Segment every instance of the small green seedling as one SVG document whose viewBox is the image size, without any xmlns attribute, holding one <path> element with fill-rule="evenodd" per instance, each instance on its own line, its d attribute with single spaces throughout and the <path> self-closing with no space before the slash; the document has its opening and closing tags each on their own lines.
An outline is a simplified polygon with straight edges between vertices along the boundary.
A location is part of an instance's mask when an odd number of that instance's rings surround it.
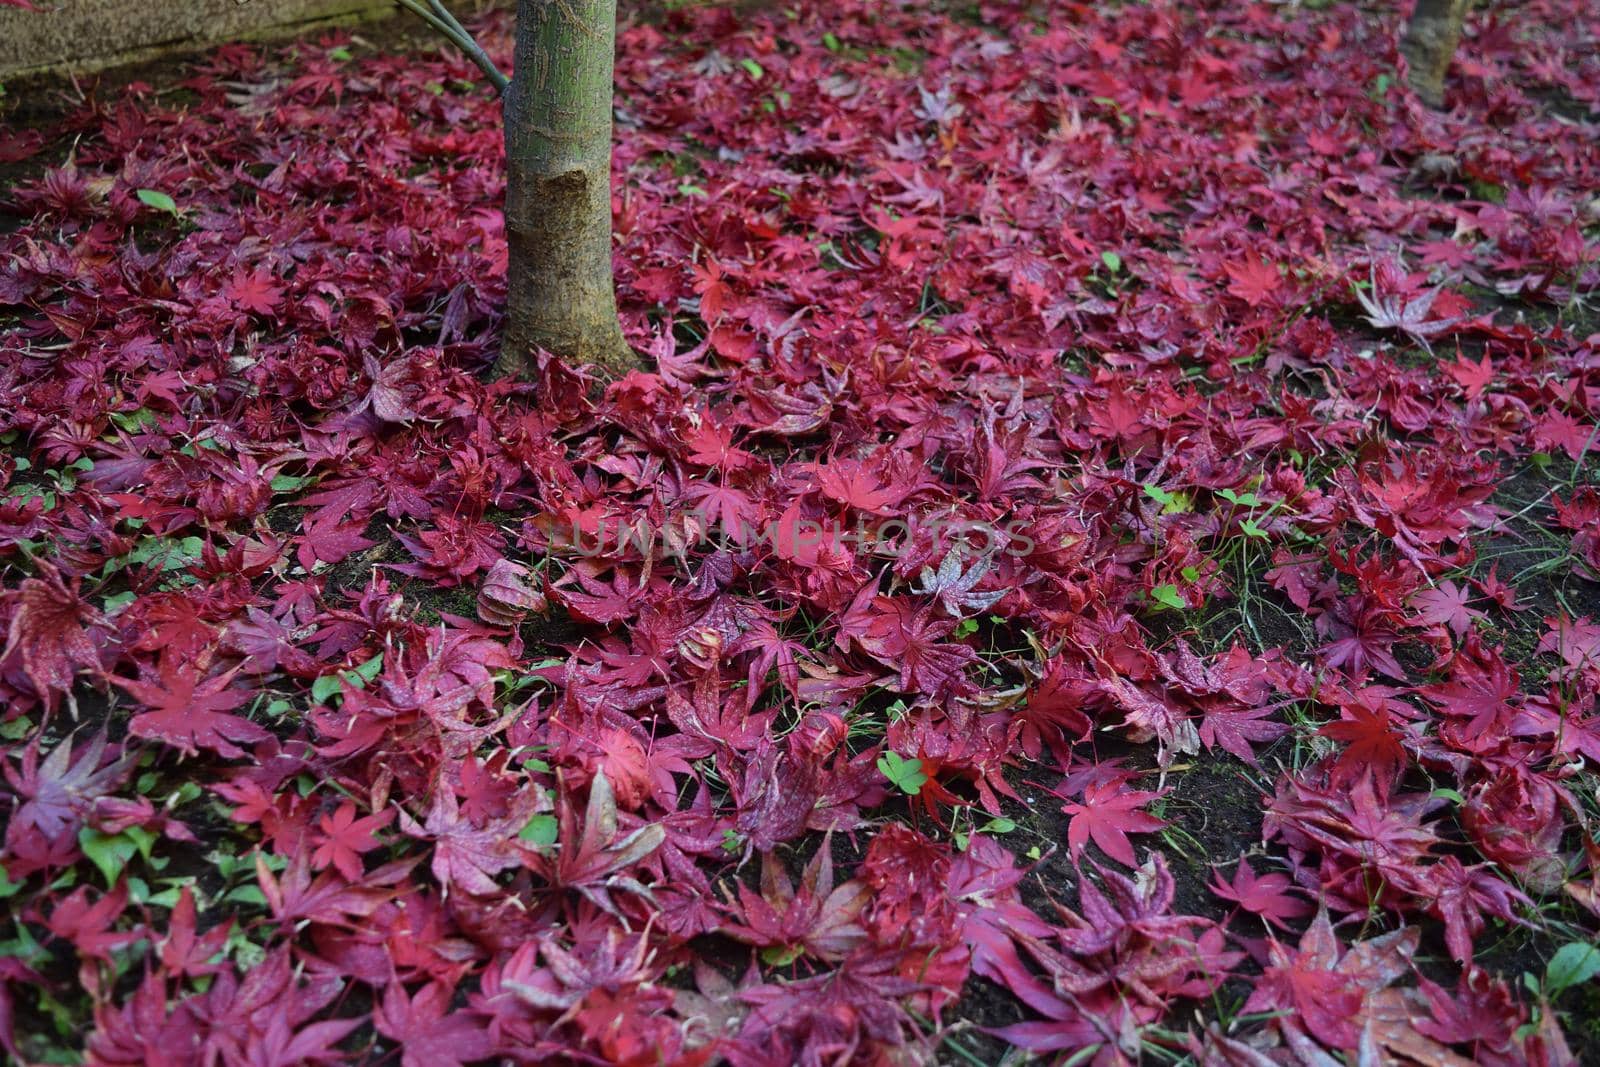
<svg viewBox="0 0 1600 1067">
<path fill-rule="evenodd" d="M 1166 607 L 1176 610 L 1185 610 L 1188 605 L 1179 592 L 1176 585 L 1169 583 L 1160 585 L 1152 589 L 1150 596 L 1153 601 Z"/>
<path fill-rule="evenodd" d="M 1570 942 L 1558 950 L 1547 963 L 1543 980 L 1530 973 L 1523 973 L 1523 984 L 1538 1001 L 1534 1006 L 1532 1018 L 1517 1029 L 1517 1038 L 1525 1039 L 1539 1030 L 1543 1008 L 1566 991 L 1588 982 L 1600 974 L 1600 948 L 1585 942 Z"/>
<path fill-rule="evenodd" d="M 1559 949 L 1547 963 L 1543 985 L 1543 992 L 1546 997 L 1555 997 L 1569 989 L 1587 982 L 1600 973 L 1600 948 L 1585 942 L 1571 942 Z"/>
<path fill-rule="evenodd" d="M 923 773 L 921 760 L 916 758 L 906 759 L 893 752 L 885 752 L 876 762 L 877 767 L 891 783 L 908 795 L 917 795 L 922 787 L 929 780 L 927 774 Z"/>
<path fill-rule="evenodd" d="M 383 653 L 381 652 L 353 669 L 320 676 L 312 682 L 311 693 L 313 702 L 320 705 L 327 704 L 333 696 L 339 693 L 341 681 L 357 689 L 362 689 L 376 677 L 383 665 Z"/>
<path fill-rule="evenodd" d="M 1186 493 L 1173 493 L 1153 484 L 1147 484 L 1143 486 L 1143 493 L 1161 506 L 1161 514 L 1171 514 L 1192 511 L 1192 505 Z"/>
<path fill-rule="evenodd" d="M 554 846 L 558 838 L 559 825 L 555 817 L 548 814 L 535 814 L 517 836 L 537 848 L 545 849 Z"/>
<path fill-rule="evenodd" d="M 84 855 L 99 870 L 107 886 L 114 886 L 136 854 L 146 862 L 158 871 L 166 862 L 152 856 L 152 848 L 156 841 L 156 835 L 140 826 L 131 826 L 116 834 L 105 834 L 87 827 L 79 831 L 79 845 Z"/>
<path fill-rule="evenodd" d="M 1225 488 L 1218 491 L 1217 495 L 1231 504 L 1246 507 L 1257 507 L 1262 505 L 1262 501 L 1254 492 L 1237 493 L 1230 489 Z"/>
<path fill-rule="evenodd" d="M 135 194 L 138 200 L 146 206 L 158 211 L 166 212 L 176 218 L 180 213 L 175 201 L 169 194 L 153 189 L 141 188 L 136 190 Z"/>
</svg>

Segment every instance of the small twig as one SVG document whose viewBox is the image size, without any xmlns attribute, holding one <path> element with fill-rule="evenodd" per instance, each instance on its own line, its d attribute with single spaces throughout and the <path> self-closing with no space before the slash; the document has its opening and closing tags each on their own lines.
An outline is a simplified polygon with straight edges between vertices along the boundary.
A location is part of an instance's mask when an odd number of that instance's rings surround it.
<svg viewBox="0 0 1600 1067">
<path fill-rule="evenodd" d="M 501 72 L 483 49 L 440 0 L 399 0 L 395 0 L 399 5 L 415 14 L 462 51 L 488 78 L 498 93 L 503 94 L 509 85 L 509 79 Z"/>
</svg>

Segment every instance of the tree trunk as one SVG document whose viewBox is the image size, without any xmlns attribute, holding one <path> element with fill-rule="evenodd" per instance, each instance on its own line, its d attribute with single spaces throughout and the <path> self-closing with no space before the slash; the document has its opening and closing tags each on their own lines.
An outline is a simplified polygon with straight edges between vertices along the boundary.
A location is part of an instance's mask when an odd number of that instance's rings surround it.
<svg viewBox="0 0 1600 1067">
<path fill-rule="evenodd" d="M 617 317 L 612 272 L 612 231 L 610 173 L 616 0 L 519 0 L 516 27 L 515 66 L 504 104 L 507 179 L 505 222 L 509 251 L 506 328 L 497 371 L 508 376 L 526 372 L 534 349 L 540 347 L 569 360 L 596 364 L 613 374 L 638 366 L 638 359 L 624 340 Z"/>
<path fill-rule="evenodd" d="M 1460 38 L 1464 16 L 1470 0 L 1416 0 L 1416 5 L 1401 44 L 1401 50 L 1407 62 L 1409 83 L 1428 107 L 1442 107 L 1444 79 Z"/>
</svg>

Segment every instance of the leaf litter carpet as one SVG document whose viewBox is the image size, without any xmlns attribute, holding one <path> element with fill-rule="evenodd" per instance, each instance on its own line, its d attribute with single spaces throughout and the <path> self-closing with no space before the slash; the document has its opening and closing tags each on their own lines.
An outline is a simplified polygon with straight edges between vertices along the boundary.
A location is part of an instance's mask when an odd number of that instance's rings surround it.
<svg viewBox="0 0 1600 1067">
<path fill-rule="evenodd" d="M 160 79 L 65 100 L 53 121 L 0 131 L 9 190 L 0 249 L 0 760 L 5 776 L 0 1044 L 24 1062 L 266 1065 L 300 1063 L 914 1064 L 1023 1057 L 1079 1064 L 1562 1064 L 1593 1048 L 1600 692 L 1600 332 L 1593 312 L 1600 257 L 1600 8 L 1574 0 L 1487 5 L 1472 16 L 1441 113 L 1423 110 L 1398 79 L 1393 4 L 927 4 L 806 0 L 787 7 L 688 8 L 623 23 L 616 108 L 617 275 L 627 334 L 651 367 L 603 387 L 549 360 L 526 382 L 488 381 L 505 292 L 499 106 L 454 53 L 382 50 L 342 34 L 275 50 L 230 45 Z M 508 22 L 478 24 L 504 57 Z"/>
</svg>

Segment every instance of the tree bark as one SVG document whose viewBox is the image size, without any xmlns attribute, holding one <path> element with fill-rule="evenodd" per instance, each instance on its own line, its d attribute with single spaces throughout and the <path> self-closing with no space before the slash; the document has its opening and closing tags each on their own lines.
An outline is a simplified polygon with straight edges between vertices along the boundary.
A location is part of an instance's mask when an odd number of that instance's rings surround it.
<svg viewBox="0 0 1600 1067">
<path fill-rule="evenodd" d="M 596 364 L 612 375 L 640 365 L 623 337 L 617 317 L 612 272 L 612 229 L 610 176 L 616 0 L 518 0 L 515 66 L 504 104 L 507 181 L 505 221 L 509 251 L 506 328 L 497 371 L 505 376 L 526 373 L 536 347 L 570 360 Z"/>
<path fill-rule="evenodd" d="M 1470 0 L 1416 0 L 1416 5 L 1401 44 L 1401 50 L 1407 62 L 1409 83 L 1421 99 L 1430 107 L 1439 108 L 1443 103 L 1444 78 L 1460 39 L 1464 16 Z"/>
</svg>

